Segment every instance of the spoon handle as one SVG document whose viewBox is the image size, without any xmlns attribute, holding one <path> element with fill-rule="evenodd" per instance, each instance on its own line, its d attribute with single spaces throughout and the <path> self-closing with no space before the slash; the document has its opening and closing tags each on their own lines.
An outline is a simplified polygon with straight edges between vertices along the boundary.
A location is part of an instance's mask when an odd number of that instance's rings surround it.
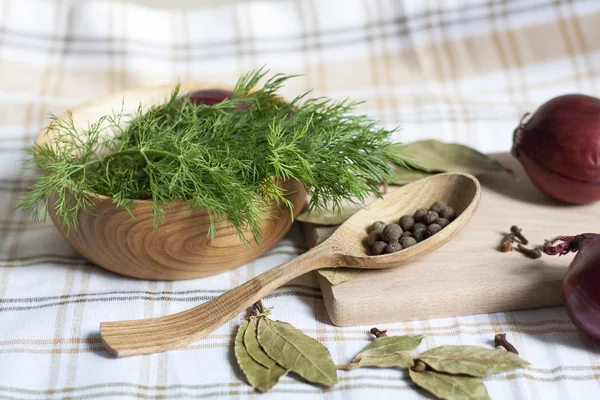
<svg viewBox="0 0 600 400">
<path fill-rule="evenodd" d="M 213 331 L 282 285 L 303 274 L 316 269 L 334 266 L 335 258 L 334 252 L 327 242 L 318 246 L 288 262 L 276 267 L 217 297 L 194 308 L 174 314 L 157 318 L 100 323 L 100 333 L 105 344 L 112 353 L 119 357 L 157 353 L 183 347 Z"/>
</svg>

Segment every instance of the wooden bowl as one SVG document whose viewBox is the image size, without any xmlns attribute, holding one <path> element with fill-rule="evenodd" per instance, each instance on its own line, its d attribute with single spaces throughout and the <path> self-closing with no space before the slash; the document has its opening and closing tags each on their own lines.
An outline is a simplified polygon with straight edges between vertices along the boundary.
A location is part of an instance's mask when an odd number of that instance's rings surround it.
<svg viewBox="0 0 600 400">
<path fill-rule="evenodd" d="M 152 280 L 177 280 L 204 277 L 230 270 L 256 259 L 276 244 L 291 229 L 292 221 L 289 208 L 273 204 L 268 208 L 273 219 L 264 219 L 262 223 L 263 237 L 259 245 L 253 240 L 248 244 L 243 244 L 226 220 L 216 221 L 216 237 L 212 242 L 208 236 L 209 220 L 207 212 L 203 210 L 191 210 L 185 201 L 177 201 L 164 208 L 166 212 L 163 223 L 156 229 L 153 224 L 152 202 L 147 200 L 134 200 L 133 219 L 125 209 L 116 207 L 109 196 L 98 195 L 94 200 L 94 209 L 92 213 L 80 212 L 78 216 L 78 229 L 67 232 L 63 227 L 61 220 L 50 206 L 50 218 L 66 239 L 81 255 L 97 265 L 121 275 Z M 75 126 L 83 127 L 114 111 L 134 112 L 141 103 L 145 107 L 163 102 L 168 98 L 173 86 L 163 86 L 126 91 L 96 100 L 71 110 Z M 306 193 L 302 184 L 296 181 L 286 181 L 279 184 L 289 192 L 288 198 L 294 206 L 294 216 L 298 215 L 306 203 Z M 225 88 L 221 85 L 207 84 L 194 84 L 181 86 L 182 93 L 205 88 Z M 38 145 L 51 139 L 44 129 L 35 140 Z M 250 240 L 253 235 L 248 231 L 244 235 Z"/>
</svg>

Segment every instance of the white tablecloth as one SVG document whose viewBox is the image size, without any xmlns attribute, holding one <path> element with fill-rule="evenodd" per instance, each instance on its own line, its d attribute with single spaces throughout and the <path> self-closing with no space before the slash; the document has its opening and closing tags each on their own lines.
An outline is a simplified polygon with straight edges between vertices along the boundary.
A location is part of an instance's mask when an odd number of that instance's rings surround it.
<svg viewBox="0 0 600 400">
<path fill-rule="evenodd" d="M 266 64 L 275 72 L 304 74 L 284 89 L 284 96 L 315 88 L 315 94 L 366 101 L 360 109 L 390 127 L 401 125 L 398 141 L 432 138 L 465 143 L 484 151 L 508 151 L 513 130 L 522 114 L 554 96 L 572 91 L 598 95 L 600 86 L 600 1 L 543 0 L 428 0 L 341 0 L 196 2 L 193 9 L 147 8 L 142 0 L 131 3 L 96 0 L 77 3 L 48 0 L 0 0 L 0 399 L 125 398 L 249 398 L 258 396 L 244 381 L 233 361 L 232 340 L 242 315 L 182 351 L 114 360 L 103 348 L 97 328 L 101 321 L 159 316 L 193 307 L 306 250 L 298 226 L 267 255 L 234 271 L 209 278 L 182 282 L 149 282 L 118 277 L 84 261 L 53 228 L 35 222 L 15 208 L 32 176 L 20 168 L 25 149 L 47 122 L 48 111 L 58 113 L 93 98 L 127 88 L 188 81 L 234 82 L 243 73 Z M 504 331 L 533 367 L 484 379 L 492 399 L 600 399 L 600 345 L 575 330 L 562 308 L 546 309 L 381 325 L 392 334 L 423 333 L 427 336 L 421 350 L 449 343 L 489 346 L 494 333 Z M 370 339 L 370 326 L 339 328 L 329 323 L 315 278 L 311 273 L 283 286 L 265 299 L 265 305 L 274 307 L 274 317 L 291 323 L 328 346 L 336 363 L 348 362 Z M 429 398 L 414 388 L 399 369 L 339 371 L 340 382 L 327 392 L 287 377 L 264 399 L 340 399 Z"/>
</svg>

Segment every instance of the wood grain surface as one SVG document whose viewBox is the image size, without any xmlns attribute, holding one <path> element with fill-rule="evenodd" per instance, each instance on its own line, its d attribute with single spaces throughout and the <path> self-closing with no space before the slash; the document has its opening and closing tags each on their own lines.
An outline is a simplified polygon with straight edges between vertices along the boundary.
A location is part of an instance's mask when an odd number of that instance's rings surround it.
<svg viewBox="0 0 600 400">
<path fill-rule="evenodd" d="M 480 184 L 474 177 L 464 174 L 440 174 L 405 186 L 377 201 L 352 216 L 328 239 L 323 243 L 291 261 L 274 268 L 211 300 L 191 309 L 171 315 L 149 319 L 100 323 L 100 331 L 104 343 L 113 354 L 119 357 L 155 353 L 182 347 L 208 334 L 274 290 L 296 277 L 319 268 L 341 266 L 371 269 L 396 267 L 412 261 L 433 251 L 449 241 L 465 227 L 475 211 L 480 201 Z M 395 253 L 377 256 L 370 256 L 366 246 L 367 228 L 376 220 L 391 222 L 397 214 L 414 207 L 420 200 L 430 202 L 441 199 L 457 210 L 458 217 L 443 230 L 416 245 Z"/>
<path fill-rule="evenodd" d="M 508 153 L 493 156 L 504 165 L 514 170 L 518 177 L 518 182 L 508 174 L 495 174 L 481 178 L 482 200 L 478 210 L 463 231 L 453 240 L 441 248 L 401 268 L 375 271 L 363 271 L 352 280 L 333 286 L 324 278 L 318 274 L 326 307 L 331 320 L 335 325 L 346 326 L 404 321 L 556 306 L 562 304 L 561 280 L 573 255 L 558 257 L 545 256 L 536 260 L 528 259 L 518 252 L 503 253 L 498 250 L 504 233 L 508 233 L 511 225 L 518 225 L 532 244 L 539 244 L 558 235 L 600 231 L 600 204 L 574 206 L 557 202 L 545 196 L 533 186 L 518 163 Z M 333 227 L 318 227 L 306 225 L 307 241 L 309 245 L 331 234 Z M 429 200 L 423 199 L 422 206 L 429 206 Z"/>
</svg>

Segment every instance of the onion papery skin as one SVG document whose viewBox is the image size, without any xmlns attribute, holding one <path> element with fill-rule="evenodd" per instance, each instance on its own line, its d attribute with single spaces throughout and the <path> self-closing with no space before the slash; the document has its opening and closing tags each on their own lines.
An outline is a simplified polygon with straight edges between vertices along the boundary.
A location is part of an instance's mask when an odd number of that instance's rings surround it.
<svg viewBox="0 0 600 400">
<path fill-rule="evenodd" d="M 575 326 L 595 340 L 600 341 L 600 234 L 584 234 L 573 237 L 565 237 L 566 241 L 556 246 L 545 246 L 543 251 L 547 254 L 565 254 L 571 251 L 577 251 L 576 255 L 570 264 L 562 283 L 563 297 L 566 311 Z"/>
<path fill-rule="evenodd" d="M 513 153 L 522 164 L 527 174 L 539 190 L 556 199 L 567 203 L 582 204 L 600 200 L 600 100 L 594 97 L 576 94 L 557 97 L 543 104 L 530 119 L 516 128 L 513 143 Z"/>
</svg>

